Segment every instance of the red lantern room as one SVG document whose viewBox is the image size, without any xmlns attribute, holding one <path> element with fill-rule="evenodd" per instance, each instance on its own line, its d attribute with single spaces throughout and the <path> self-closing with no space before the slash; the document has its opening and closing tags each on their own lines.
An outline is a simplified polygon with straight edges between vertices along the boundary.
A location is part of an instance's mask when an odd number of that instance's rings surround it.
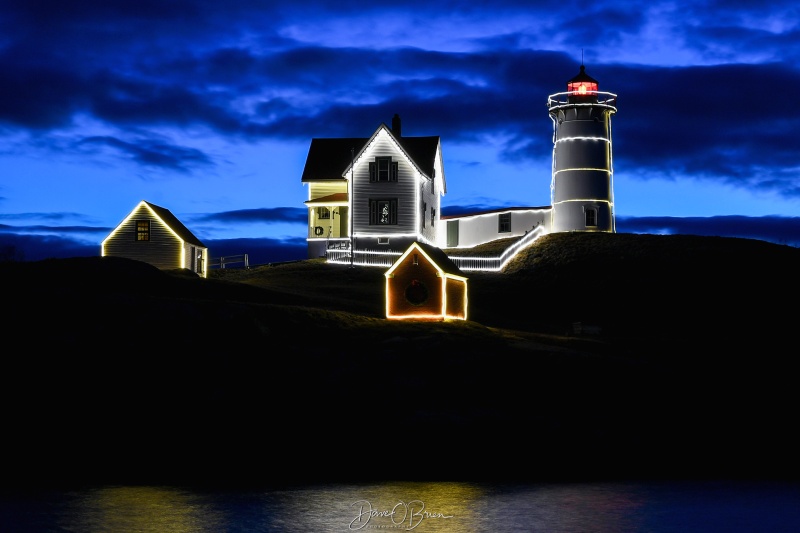
<svg viewBox="0 0 800 533">
<path fill-rule="evenodd" d="M 567 82 L 568 99 L 570 103 L 579 102 L 597 102 L 598 85 L 597 81 L 585 73 L 585 66 L 581 65 L 579 74 Z"/>
</svg>

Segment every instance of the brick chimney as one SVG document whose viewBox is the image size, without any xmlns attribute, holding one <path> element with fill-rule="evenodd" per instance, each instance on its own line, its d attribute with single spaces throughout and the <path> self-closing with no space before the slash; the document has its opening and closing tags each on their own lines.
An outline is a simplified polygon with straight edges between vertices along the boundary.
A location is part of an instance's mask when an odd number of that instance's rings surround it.
<svg viewBox="0 0 800 533">
<path fill-rule="evenodd" d="M 401 122 L 399 114 L 395 114 L 392 119 L 392 132 L 396 137 L 400 137 L 401 135 Z"/>
</svg>

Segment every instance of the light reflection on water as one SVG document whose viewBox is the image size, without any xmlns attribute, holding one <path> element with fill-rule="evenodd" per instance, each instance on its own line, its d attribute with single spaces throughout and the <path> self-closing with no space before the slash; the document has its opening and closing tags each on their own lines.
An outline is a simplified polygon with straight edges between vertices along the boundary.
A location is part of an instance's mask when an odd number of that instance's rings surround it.
<svg viewBox="0 0 800 533">
<path fill-rule="evenodd" d="M 170 487 L 106 487 L 36 496 L 0 499 L 0 531 L 94 533 L 193 533 L 373 531 L 377 530 L 467 533 L 494 532 L 593 532 L 597 533 L 644 532 L 704 532 L 797 531 L 800 524 L 800 489 L 797 484 L 674 484 L 610 483 L 511 485 L 429 482 L 400 482 L 356 485 L 323 485 L 279 490 L 215 491 Z"/>
</svg>

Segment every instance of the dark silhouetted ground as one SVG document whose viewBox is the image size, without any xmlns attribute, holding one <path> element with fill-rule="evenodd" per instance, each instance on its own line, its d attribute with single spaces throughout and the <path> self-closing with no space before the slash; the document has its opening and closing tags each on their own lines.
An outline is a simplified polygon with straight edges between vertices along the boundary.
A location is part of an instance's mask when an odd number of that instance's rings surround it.
<svg viewBox="0 0 800 533">
<path fill-rule="evenodd" d="M 181 271 L 163 272 L 143 263 L 116 258 L 78 258 L 0 264 L 4 300 L 2 396 L 6 484 L 79 484 L 96 482 L 261 485 L 326 481 L 397 480 L 553 480 L 691 478 L 797 478 L 795 353 L 800 249 L 758 241 L 715 237 L 609 234 L 560 234 L 543 237 L 499 273 L 468 273 L 469 321 L 402 322 L 384 320 L 384 268 L 336 266 L 313 260 L 249 269 L 214 270 L 206 280 Z"/>
</svg>

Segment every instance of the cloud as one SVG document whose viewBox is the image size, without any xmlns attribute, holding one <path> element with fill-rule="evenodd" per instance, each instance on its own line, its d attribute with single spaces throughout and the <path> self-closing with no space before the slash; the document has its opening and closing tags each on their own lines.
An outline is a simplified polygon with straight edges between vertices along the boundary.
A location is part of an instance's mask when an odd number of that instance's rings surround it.
<svg viewBox="0 0 800 533">
<path fill-rule="evenodd" d="M 35 261 L 53 258 L 99 256 L 101 247 L 97 244 L 60 236 L 48 235 L 25 235 L 0 232 L 0 261 Z"/>
<path fill-rule="evenodd" d="M 199 215 L 195 215 L 188 217 L 194 222 L 216 222 L 236 224 L 247 223 L 293 223 L 305 225 L 308 223 L 308 209 L 300 208 L 279 207 L 277 208 L 246 209 Z"/>
<path fill-rule="evenodd" d="M 304 260 L 308 258 L 307 245 L 303 239 L 287 240 L 266 238 L 262 239 L 250 238 L 212 240 L 204 241 L 209 250 L 211 264 L 219 265 L 219 257 L 236 257 L 246 255 L 250 266 L 255 266 L 290 261 Z M 232 267 L 243 267 L 244 263 L 233 263 Z"/>
<path fill-rule="evenodd" d="M 317 136 L 363 137 L 399 112 L 405 135 L 441 135 L 446 158 L 448 147 L 467 144 L 498 147 L 497 160 L 516 166 L 540 161 L 552 148 L 552 125 L 545 106 L 549 94 L 565 90 L 566 81 L 578 72 L 577 56 L 586 50 L 587 72 L 599 81 L 601 90 L 619 94 L 613 128 L 615 173 L 637 180 L 687 178 L 799 199 L 800 114 L 791 112 L 791 88 L 800 85 L 797 5 L 787 0 L 770 1 L 769 8 L 727 1 L 681 5 L 663 2 L 628 2 L 625 9 L 602 3 L 500 1 L 442 7 L 434 3 L 327 1 L 286 3 L 125 0 L 115 2 L 36 0 L 25 2 L 5 0 L 0 25 L 0 63 L 5 81 L 0 88 L 0 131 L 45 159 L 70 150 L 78 157 L 105 153 L 138 166 L 186 174 L 216 168 L 215 148 L 226 143 L 273 141 L 305 142 Z"/>
<path fill-rule="evenodd" d="M 78 137 L 75 147 L 102 146 L 142 166 L 157 166 L 181 172 L 214 165 L 206 151 L 151 138 L 132 139 L 123 132 L 133 126 L 152 130 L 201 128 L 253 142 L 267 138 L 297 141 L 329 136 L 362 136 L 399 112 L 408 135 L 440 135 L 448 145 L 499 138 L 500 160 L 516 163 L 535 161 L 548 152 L 553 130 L 544 107 L 548 95 L 565 89 L 566 81 L 577 72 L 574 60 L 565 54 L 539 51 L 502 50 L 450 53 L 407 48 L 379 50 L 306 46 L 261 54 L 238 48 L 211 50 L 206 58 L 153 60 L 124 74 L 106 70 L 91 73 L 92 84 L 54 64 L 43 64 L 34 72 L 18 64 L 5 65 L 10 83 L 0 90 L 0 119 L 37 130 L 67 126 L 80 113 L 86 113 L 120 133 Z M 600 89 L 618 93 L 618 113 L 614 119 L 615 169 L 637 178 L 668 178 L 687 175 L 739 187 L 774 192 L 788 198 L 799 196 L 796 153 L 800 152 L 800 115 L 787 113 L 772 97 L 777 88 L 800 85 L 800 72 L 790 63 L 664 67 L 625 64 L 588 66 L 587 71 L 600 82 Z M 60 87 L 54 98 L 51 92 L 53 86 Z"/>
<path fill-rule="evenodd" d="M 800 217 L 767 216 L 759 217 L 735 216 L 715 216 L 712 217 L 617 217 L 617 231 L 627 233 L 684 234 L 745 238 L 762 240 L 779 244 L 784 244 L 796 247 L 800 245 Z"/>
<path fill-rule="evenodd" d="M 7 233 L 0 228 L 0 261 L 37 261 L 56 258 L 87 257 L 100 257 L 100 242 L 91 242 L 62 235 L 38 235 Z M 204 244 L 208 247 L 212 264 L 222 256 L 234 256 L 247 254 L 251 266 L 280 262 L 307 259 L 307 246 L 304 240 L 287 240 L 267 238 L 259 239 L 249 238 L 205 240 Z M 233 267 L 240 267 L 244 264 L 236 263 Z"/>
<path fill-rule="evenodd" d="M 125 141 L 109 136 L 91 136 L 80 140 L 78 144 L 83 148 L 87 147 L 112 148 L 113 152 L 147 167 L 160 167 L 182 172 L 187 172 L 196 167 L 211 167 L 215 165 L 208 156 L 201 150 L 179 146 L 152 139 L 141 139 L 134 142 Z"/>
</svg>

